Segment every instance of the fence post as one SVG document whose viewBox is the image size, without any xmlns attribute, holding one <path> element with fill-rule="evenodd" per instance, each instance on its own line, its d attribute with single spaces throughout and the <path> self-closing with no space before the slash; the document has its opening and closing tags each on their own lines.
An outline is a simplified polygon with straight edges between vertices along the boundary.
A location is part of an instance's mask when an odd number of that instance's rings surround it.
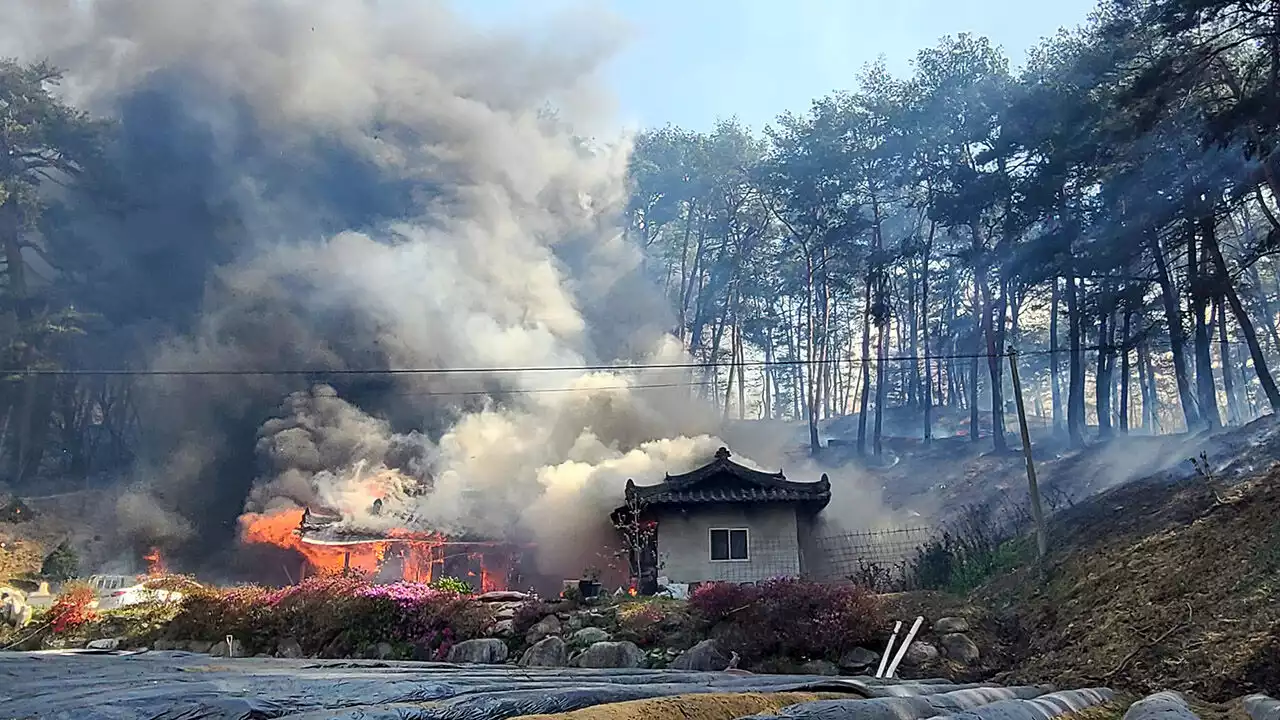
<svg viewBox="0 0 1280 720">
<path fill-rule="evenodd" d="M 1038 557 L 1042 561 L 1047 552 L 1047 533 L 1033 457 L 1021 385 L 1017 365 L 1017 351 L 1011 344 L 1008 350 L 1008 354 L 1019 424 L 1031 500 L 1031 507 L 1036 529 Z"/>
</svg>

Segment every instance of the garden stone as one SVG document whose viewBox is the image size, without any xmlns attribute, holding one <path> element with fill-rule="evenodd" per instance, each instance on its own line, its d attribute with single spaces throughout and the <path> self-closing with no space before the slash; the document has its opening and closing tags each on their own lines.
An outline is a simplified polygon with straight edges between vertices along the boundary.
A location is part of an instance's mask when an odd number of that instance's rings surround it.
<svg viewBox="0 0 1280 720">
<path fill-rule="evenodd" d="M 516 606 L 511 604 L 501 604 L 495 612 L 493 617 L 497 620 L 510 620 L 514 619 Z"/>
<path fill-rule="evenodd" d="M 490 633 L 499 637 L 508 637 L 514 634 L 514 619 L 500 619 L 491 626 Z"/>
<path fill-rule="evenodd" d="M 383 660 L 390 659 L 394 654 L 394 647 L 389 643 L 384 641 L 376 644 L 374 650 L 374 655 L 376 659 Z"/>
<path fill-rule="evenodd" d="M 678 670 L 697 671 L 721 671 L 728 667 L 732 660 L 730 654 L 724 651 L 715 639 L 708 639 L 700 642 L 682 653 L 671 662 L 670 668 Z"/>
<path fill-rule="evenodd" d="M 977 662 L 980 657 L 980 652 L 975 642 L 968 636 L 962 633 L 951 633 L 940 636 L 940 642 L 943 651 L 948 658 L 963 665 L 969 665 Z"/>
<path fill-rule="evenodd" d="M 575 657 L 577 667 L 602 669 L 607 668 L 641 668 L 646 654 L 634 643 L 627 641 L 614 642 L 606 641 L 595 643 Z"/>
<path fill-rule="evenodd" d="M 921 641 L 914 641 L 909 645 L 903 660 L 907 665 L 914 666 L 921 666 L 930 664 L 935 662 L 940 658 L 940 653 L 937 647 L 928 643 Z"/>
<path fill-rule="evenodd" d="M 878 665 L 881 656 L 877 652 L 861 647 L 857 647 L 841 655 L 838 663 L 839 667 L 844 670 L 857 673 Z"/>
<path fill-rule="evenodd" d="M 155 651 L 173 651 L 186 650 L 187 644 L 183 642 L 164 638 L 155 640 L 152 649 Z"/>
<path fill-rule="evenodd" d="M 233 638 L 230 647 L 225 640 L 215 644 L 209 649 L 208 654 L 214 657 L 226 657 L 231 658 L 244 656 L 244 650 L 240 641 Z"/>
<path fill-rule="evenodd" d="M 839 675 L 839 667 L 833 662 L 826 660 L 811 660 L 800 665 L 799 669 L 801 674 L 810 675 L 832 676 Z"/>
<path fill-rule="evenodd" d="M 939 619 L 934 623 L 933 628 L 934 632 L 940 635 L 969 632 L 970 626 L 968 620 L 963 617 L 945 617 Z"/>
<path fill-rule="evenodd" d="M 192 640 L 185 643 L 187 650 L 193 653 L 205 654 L 210 653 L 214 644 L 210 641 Z"/>
<path fill-rule="evenodd" d="M 480 602 L 500 602 L 519 603 L 528 600 L 529 596 L 525 593 L 513 591 L 490 591 L 478 595 L 475 599 Z"/>
<path fill-rule="evenodd" d="M 567 663 L 567 646 L 562 638 L 555 636 L 549 636 L 525 650 L 517 665 L 524 667 L 564 667 Z"/>
<path fill-rule="evenodd" d="M 276 651 L 276 658 L 298 659 L 304 657 L 302 648 L 299 642 L 292 638 L 285 638 L 279 641 Z"/>
<path fill-rule="evenodd" d="M 603 642 L 611 640 L 612 636 L 606 631 L 600 628 L 592 627 L 585 627 L 578 630 L 572 634 L 571 641 L 574 645 L 585 647 L 589 646 L 597 642 Z"/>
<path fill-rule="evenodd" d="M 559 635 L 562 630 L 561 621 L 554 615 L 549 615 L 541 620 L 530 628 L 526 635 L 526 642 L 529 644 L 535 644 L 546 637 L 553 635 Z"/>
<path fill-rule="evenodd" d="M 463 641 L 450 648 L 447 659 L 448 663 L 463 664 L 502 664 L 508 659 L 508 646 L 501 640 L 490 638 Z"/>
<path fill-rule="evenodd" d="M 90 641 L 86 644 L 87 649 L 104 650 L 114 650 L 119 648 L 123 638 L 116 637 L 108 638 L 97 639 Z"/>
</svg>

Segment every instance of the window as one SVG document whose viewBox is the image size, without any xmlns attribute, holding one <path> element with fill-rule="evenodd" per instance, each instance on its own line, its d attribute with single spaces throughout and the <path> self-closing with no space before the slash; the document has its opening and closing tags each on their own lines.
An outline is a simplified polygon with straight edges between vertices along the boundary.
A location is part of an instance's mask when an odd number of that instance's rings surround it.
<svg viewBox="0 0 1280 720">
<path fill-rule="evenodd" d="M 714 528 L 709 530 L 710 550 L 710 558 L 712 562 L 745 561 L 749 560 L 749 553 L 748 530 L 744 528 L 726 529 Z"/>
</svg>

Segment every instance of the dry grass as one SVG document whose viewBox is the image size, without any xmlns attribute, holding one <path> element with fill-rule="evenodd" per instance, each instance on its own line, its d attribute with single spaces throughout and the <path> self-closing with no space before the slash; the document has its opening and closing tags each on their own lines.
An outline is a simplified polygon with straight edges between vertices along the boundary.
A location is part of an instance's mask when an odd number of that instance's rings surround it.
<svg viewBox="0 0 1280 720">
<path fill-rule="evenodd" d="M 1061 686 L 1106 685 L 1143 694 L 1171 687 L 1216 703 L 1266 688 L 1280 666 L 1280 610 L 1270 597 L 1280 586 L 1280 487 L 1273 476 L 1241 484 L 1227 504 L 1217 504 L 1207 486 L 1193 482 L 1175 485 L 1146 482 L 1129 485 L 1065 512 L 1052 535 L 1057 551 L 1042 571 L 1027 569 L 991 585 L 985 597 L 994 606 L 1015 609 L 1020 618 L 1023 642 L 1010 669 L 998 679 L 1008 682 L 1051 680 Z"/>
<path fill-rule="evenodd" d="M 822 693 L 783 692 L 779 693 L 700 693 L 605 704 L 566 713 L 522 716 L 514 720 L 549 720 L 553 718 L 561 720 L 728 720 L 764 712 L 774 712 L 789 705 L 827 699 L 846 699 L 852 696 L 845 693 Z"/>
</svg>

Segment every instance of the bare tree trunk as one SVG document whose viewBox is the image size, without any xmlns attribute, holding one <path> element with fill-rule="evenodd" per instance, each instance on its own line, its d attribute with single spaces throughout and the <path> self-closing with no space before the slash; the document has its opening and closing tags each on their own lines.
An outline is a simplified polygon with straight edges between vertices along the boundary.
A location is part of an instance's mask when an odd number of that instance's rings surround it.
<svg viewBox="0 0 1280 720">
<path fill-rule="evenodd" d="M 1156 235 L 1150 232 L 1145 235 L 1157 267 L 1157 281 L 1161 288 L 1175 372 L 1175 377 L 1185 424 L 1189 430 L 1193 430 L 1202 423 L 1195 399 L 1190 387 L 1189 374 L 1180 307 L 1163 250 Z"/>
<path fill-rule="evenodd" d="M 920 305 L 922 343 L 924 358 L 923 393 L 924 443 L 930 444 L 933 435 L 932 422 L 932 413 L 933 403 L 930 355 L 929 316 L 929 272 L 933 241 L 937 223 L 930 221 L 930 226 L 923 253 L 921 280 Z"/>
<path fill-rule="evenodd" d="M 1068 309 L 1069 373 L 1067 417 L 1068 433 L 1072 447 L 1080 447 L 1084 443 L 1085 409 L 1084 395 L 1085 375 L 1082 346 L 1081 327 L 1083 322 L 1079 305 L 1077 279 L 1070 275 L 1065 278 L 1066 284 L 1066 297 Z"/>
<path fill-rule="evenodd" d="M 868 273 L 864 294 L 864 298 L 860 364 L 860 389 L 857 449 L 859 455 L 866 455 L 867 424 L 869 408 L 870 374 L 869 358 L 870 354 L 870 335 L 872 308 L 872 274 Z"/>
<path fill-rule="evenodd" d="M 1123 325 L 1120 352 L 1121 352 L 1120 399 L 1119 408 L 1119 429 L 1121 433 L 1128 434 L 1130 422 L 1130 380 L 1131 376 L 1130 357 L 1130 344 L 1132 311 L 1127 305 L 1123 315 Z"/>
<path fill-rule="evenodd" d="M 1212 363 L 1210 341 L 1205 316 L 1208 297 L 1200 269 L 1203 262 L 1196 240 L 1195 226 L 1188 222 L 1187 233 L 1187 242 L 1188 278 L 1190 290 L 1190 308 L 1193 318 L 1194 342 L 1194 353 L 1196 365 L 1197 400 L 1202 420 L 1211 428 L 1221 427 L 1221 420 L 1217 405 L 1216 388 L 1212 370 Z"/>
<path fill-rule="evenodd" d="M 1059 345 L 1058 339 L 1059 305 L 1060 298 L 1059 281 L 1055 276 L 1052 283 L 1049 337 L 1051 394 L 1053 431 L 1055 435 L 1061 435 L 1064 429 L 1061 399 Z"/>
<path fill-rule="evenodd" d="M 1259 342 L 1255 328 L 1243 306 L 1232 282 L 1224 259 L 1218 245 L 1211 221 L 1206 223 L 1205 250 L 1215 268 L 1222 292 L 1231 308 L 1234 316 L 1248 346 L 1258 379 L 1273 411 L 1280 411 L 1280 392 L 1269 370 L 1268 364 Z"/>
</svg>

